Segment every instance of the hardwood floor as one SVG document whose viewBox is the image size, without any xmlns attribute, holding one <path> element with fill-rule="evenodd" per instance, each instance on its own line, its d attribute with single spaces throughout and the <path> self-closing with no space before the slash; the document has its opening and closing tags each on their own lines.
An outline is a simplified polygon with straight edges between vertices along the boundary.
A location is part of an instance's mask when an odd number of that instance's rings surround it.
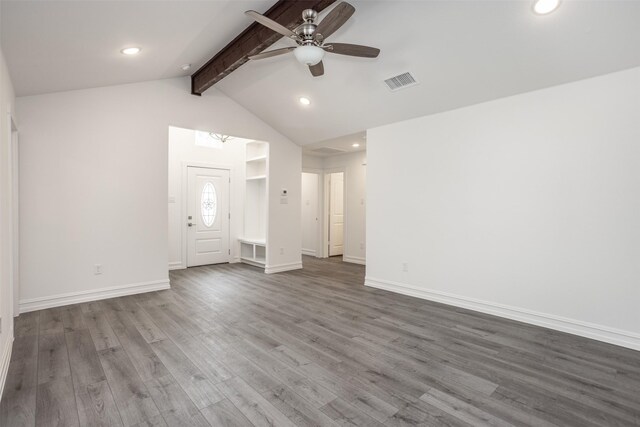
<svg viewBox="0 0 640 427">
<path fill-rule="evenodd" d="M 0 411 L 0 426 L 188 426 L 320 426 L 353 425 L 366 426 L 441 425 L 599 426 L 640 425 L 640 352 L 507 320 L 362 286 L 365 268 L 356 265 L 305 257 L 303 270 L 272 275 L 242 264 L 203 267 L 171 272 L 172 290 L 137 295 L 23 314 L 16 319 L 14 348 Z"/>
</svg>

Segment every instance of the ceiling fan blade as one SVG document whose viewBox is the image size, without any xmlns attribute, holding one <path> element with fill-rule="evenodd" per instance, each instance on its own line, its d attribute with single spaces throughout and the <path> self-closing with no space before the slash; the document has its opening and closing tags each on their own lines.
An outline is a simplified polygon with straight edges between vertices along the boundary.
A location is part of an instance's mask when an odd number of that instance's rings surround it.
<svg viewBox="0 0 640 427">
<path fill-rule="evenodd" d="M 337 30 L 352 16 L 355 11 L 354 7 L 348 3 L 342 2 L 331 11 L 320 23 L 317 27 L 315 33 L 320 34 L 326 39 Z"/>
<path fill-rule="evenodd" d="M 252 10 L 250 10 L 245 12 L 245 14 L 253 19 L 257 22 L 263 25 L 284 36 L 297 40 L 299 37 L 296 33 L 289 29 L 257 12 Z"/>
<path fill-rule="evenodd" d="M 323 48 L 330 52 L 337 54 L 360 57 L 371 58 L 375 58 L 380 54 L 380 49 L 375 48 L 366 46 L 352 44 L 342 43 L 332 43 Z"/>
<path fill-rule="evenodd" d="M 324 73 L 324 68 L 323 63 L 321 60 L 318 64 L 309 66 L 311 73 L 314 77 L 322 76 Z"/>
<path fill-rule="evenodd" d="M 297 48 L 295 47 L 289 47 L 285 48 L 277 49 L 260 53 L 255 55 L 249 56 L 249 59 L 254 60 L 267 58 L 284 54 L 292 51 Z"/>
</svg>

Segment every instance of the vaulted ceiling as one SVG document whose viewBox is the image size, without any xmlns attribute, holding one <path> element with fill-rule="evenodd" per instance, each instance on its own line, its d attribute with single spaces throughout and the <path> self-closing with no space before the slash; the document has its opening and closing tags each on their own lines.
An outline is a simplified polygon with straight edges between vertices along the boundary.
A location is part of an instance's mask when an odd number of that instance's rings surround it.
<svg viewBox="0 0 640 427">
<path fill-rule="evenodd" d="M 640 66 L 640 1 L 610 0 L 565 0 L 554 13 L 539 17 L 531 12 L 532 1 L 463 1 L 353 1 L 355 16 L 329 40 L 378 46 L 383 51 L 377 60 L 330 55 L 325 58 L 325 75 L 316 79 L 290 55 L 246 63 L 215 86 L 301 146 L 360 132 L 368 128 L 625 69 Z M 2 45 L 18 95 L 25 95 L 189 75 L 178 67 L 192 62 L 194 71 L 251 22 L 242 12 L 248 9 L 266 11 L 273 1 L 56 1 L 2 0 Z M 382 80 L 405 71 L 412 72 L 421 84 L 395 92 L 388 91 Z M 121 56 L 119 49 L 130 44 L 142 46 L 143 53 L 134 59 Z M 307 108 L 297 103 L 300 96 L 307 96 L 312 102 Z M 283 39 L 271 48 L 289 46 L 291 42 Z"/>
</svg>

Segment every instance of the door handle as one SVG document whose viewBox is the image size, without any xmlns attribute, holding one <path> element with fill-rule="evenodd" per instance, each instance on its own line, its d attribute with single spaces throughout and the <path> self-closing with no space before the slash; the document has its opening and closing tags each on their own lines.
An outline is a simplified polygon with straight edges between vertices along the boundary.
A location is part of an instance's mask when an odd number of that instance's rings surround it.
<svg viewBox="0 0 640 427">
<path fill-rule="evenodd" d="M 195 223 L 188 222 L 190 223 L 186 224 L 190 227 L 192 227 L 196 225 Z"/>
</svg>

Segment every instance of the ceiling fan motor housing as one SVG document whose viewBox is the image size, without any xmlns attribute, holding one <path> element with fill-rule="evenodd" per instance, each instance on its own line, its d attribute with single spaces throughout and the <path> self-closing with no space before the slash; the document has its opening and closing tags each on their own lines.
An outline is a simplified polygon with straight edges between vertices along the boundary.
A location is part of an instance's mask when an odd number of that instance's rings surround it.
<svg viewBox="0 0 640 427">
<path fill-rule="evenodd" d="M 305 45 L 309 45 L 313 44 L 317 45 L 314 40 L 314 34 L 316 30 L 317 26 L 314 22 L 317 18 L 318 14 L 315 10 L 311 9 L 305 9 L 302 13 L 302 18 L 304 21 L 304 23 L 297 27 L 294 31 L 300 38 L 299 44 Z"/>
</svg>

